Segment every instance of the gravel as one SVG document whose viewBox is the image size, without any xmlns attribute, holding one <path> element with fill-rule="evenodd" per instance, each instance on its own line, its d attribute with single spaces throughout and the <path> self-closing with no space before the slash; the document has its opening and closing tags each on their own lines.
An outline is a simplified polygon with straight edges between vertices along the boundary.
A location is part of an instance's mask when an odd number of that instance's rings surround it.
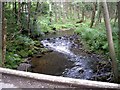
<svg viewBox="0 0 120 90">
<path fill-rule="evenodd" d="M 19 88 L 15 86 L 15 85 L 7 83 L 0 82 L 0 90 L 2 90 L 2 88 Z"/>
</svg>

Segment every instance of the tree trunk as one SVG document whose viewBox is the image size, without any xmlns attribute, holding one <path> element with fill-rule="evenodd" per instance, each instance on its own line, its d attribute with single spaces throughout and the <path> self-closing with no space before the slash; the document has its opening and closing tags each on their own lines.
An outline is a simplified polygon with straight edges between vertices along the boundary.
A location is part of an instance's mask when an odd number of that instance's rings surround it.
<svg viewBox="0 0 120 90">
<path fill-rule="evenodd" d="M 15 19 L 16 19 L 14 23 L 17 23 L 17 7 L 16 2 L 13 2 L 13 12 Z"/>
<path fill-rule="evenodd" d="M 79 20 L 80 18 L 80 7 L 78 2 L 77 9 L 77 16 Z"/>
<path fill-rule="evenodd" d="M 112 60 L 112 66 L 113 76 L 115 77 L 113 77 L 115 82 L 119 81 L 118 80 L 118 70 L 116 58 L 115 53 L 113 41 L 112 35 L 112 31 L 111 27 L 110 22 L 109 14 L 107 5 L 106 0 L 104 0 L 103 4 L 102 2 L 103 6 L 104 19 L 106 27 L 107 37 L 108 41 L 109 49 L 110 56 Z"/>
<path fill-rule="evenodd" d="M 63 6 L 62 9 L 63 19 L 62 17 L 62 22 L 65 22 L 65 17 L 66 19 L 65 12 L 65 4 L 66 3 L 62 2 Z"/>
<path fill-rule="evenodd" d="M 90 28 L 92 28 L 92 27 L 94 23 L 95 19 L 96 7 L 97 7 L 96 3 L 93 3 L 93 7 L 91 20 Z"/>
<path fill-rule="evenodd" d="M 118 16 L 118 29 L 119 27 L 118 36 L 118 59 L 120 62 L 120 1 L 119 1 L 117 6 Z M 120 80 L 119 81 L 120 83 Z"/>
<path fill-rule="evenodd" d="M 17 2 L 15 2 L 14 11 L 16 20 L 17 22 Z"/>
<path fill-rule="evenodd" d="M 2 2 L 2 67 L 4 67 L 5 62 L 6 48 L 6 24 L 5 13 L 4 15 L 5 11 L 4 6 L 4 2 Z"/>
<path fill-rule="evenodd" d="M 61 8 L 60 12 L 61 20 L 63 17 L 63 5 L 62 0 L 60 0 L 60 10 Z"/>
<path fill-rule="evenodd" d="M 65 11 L 66 9 L 66 19 L 69 19 L 69 2 L 66 0 Z"/>
<path fill-rule="evenodd" d="M 73 14 L 71 13 L 70 12 L 70 2 L 67 2 L 68 5 L 67 10 L 67 18 L 70 19 L 70 14 Z"/>
<path fill-rule="evenodd" d="M 36 5 L 35 13 L 33 21 L 33 27 L 35 27 L 36 22 L 37 18 L 37 15 L 39 3 L 38 1 Z M 34 30 L 35 28 L 32 29 Z"/>
<path fill-rule="evenodd" d="M 49 4 L 49 13 L 50 19 L 49 20 L 51 25 L 52 21 L 52 5 L 50 1 Z"/>
<path fill-rule="evenodd" d="M 97 19 L 95 23 L 95 26 L 99 24 L 101 21 L 101 11 L 102 7 L 100 1 L 98 5 L 98 9 L 97 16 L 96 15 Z"/>
<path fill-rule="evenodd" d="M 0 0 L 0 42 L 2 42 L 2 3 Z M 2 47 L 2 43 L 0 45 L 0 58 L 2 59 L 2 50 L 3 52 Z M 2 67 L 2 61 L 1 59 L 0 62 L 0 67 Z"/>
<path fill-rule="evenodd" d="M 116 15 L 115 13 L 114 25 L 113 25 L 114 27 L 118 18 L 118 10 L 116 9 L 115 11 Z"/>
<path fill-rule="evenodd" d="M 18 28 L 20 33 L 22 30 L 21 21 L 21 17 L 20 19 L 21 15 L 21 4 L 22 3 L 18 2 L 18 18 L 17 16 L 18 20 Z"/>
<path fill-rule="evenodd" d="M 70 3 L 70 19 L 73 19 L 73 16 L 72 18 L 73 14 L 72 5 Z"/>
<path fill-rule="evenodd" d="M 32 27 L 30 28 L 32 28 L 31 31 L 32 37 L 34 37 L 34 31 L 37 30 L 37 23 L 36 25 L 37 21 L 37 16 L 38 18 L 37 14 L 38 16 L 38 11 L 41 6 L 39 2 L 37 2 L 34 14 L 33 19 Z M 41 12 L 41 11 L 40 10 L 40 12 Z"/>
<path fill-rule="evenodd" d="M 82 21 L 86 20 L 85 19 L 85 12 L 83 7 L 82 12 Z"/>
<path fill-rule="evenodd" d="M 76 19 L 76 7 L 77 6 L 73 5 L 73 15 L 75 21 Z"/>
<path fill-rule="evenodd" d="M 61 11 L 60 7 L 61 3 L 59 2 L 57 3 L 58 5 L 59 6 L 57 11 L 58 15 L 58 22 L 61 18 Z"/>
<path fill-rule="evenodd" d="M 28 34 L 29 37 L 31 33 L 30 26 L 30 12 L 31 2 L 28 2 L 28 13 L 27 22 L 28 26 L 27 24 Z"/>
<path fill-rule="evenodd" d="M 55 10 L 54 9 L 55 17 L 55 22 L 59 21 L 58 20 L 57 13 L 57 2 L 54 2 L 54 6 Z"/>
</svg>

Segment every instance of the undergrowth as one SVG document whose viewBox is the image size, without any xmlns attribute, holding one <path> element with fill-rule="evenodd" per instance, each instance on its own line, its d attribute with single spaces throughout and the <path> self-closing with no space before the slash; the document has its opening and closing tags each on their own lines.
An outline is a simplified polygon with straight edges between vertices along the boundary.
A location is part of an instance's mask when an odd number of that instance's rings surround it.
<svg viewBox="0 0 120 90">
<path fill-rule="evenodd" d="M 80 24 L 77 28 L 76 27 L 75 33 L 78 33 L 82 39 L 84 41 L 86 45 L 88 50 L 92 52 L 95 52 L 99 54 L 104 54 L 108 55 L 108 43 L 106 33 L 106 29 L 104 25 L 104 23 L 102 23 L 96 26 L 97 27 L 89 28 L 89 25 L 85 23 Z M 113 37 L 114 45 L 116 53 L 119 53 L 117 52 L 118 48 L 118 30 L 117 26 L 113 27 L 112 26 Z"/>
<path fill-rule="evenodd" d="M 31 56 L 36 53 L 37 53 L 38 48 L 36 46 L 37 42 L 39 45 L 39 42 L 31 39 L 31 38 L 28 37 L 24 35 L 17 35 L 14 40 L 10 41 L 7 40 L 7 48 L 6 59 L 6 63 L 5 63 L 7 68 L 17 68 L 17 66 L 25 59 L 22 59 L 30 56 Z"/>
</svg>

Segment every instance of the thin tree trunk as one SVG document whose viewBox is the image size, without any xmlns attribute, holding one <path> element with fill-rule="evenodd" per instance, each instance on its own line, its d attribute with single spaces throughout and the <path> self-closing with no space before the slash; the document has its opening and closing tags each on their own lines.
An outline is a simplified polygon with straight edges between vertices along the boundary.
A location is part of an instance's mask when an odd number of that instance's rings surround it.
<svg viewBox="0 0 120 90">
<path fill-rule="evenodd" d="M 18 18 L 17 16 L 18 20 L 18 28 L 20 33 L 22 30 L 21 21 L 21 17 L 20 19 L 21 15 L 21 4 L 22 3 L 18 2 Z"/>
<path fill-rule="evenodd" d="M 39 3 L 38 1 L 36 5 L 35 13 L 33 21 L 33 28 L 34 26 L 33 30 L 35 30 L 35 28 L 36 24 L 35 26 L 37 19 L 37 15 Z"/>
<path fill-rule="evenodd" d="M 73 16 L 76 21 L 76 7 L 77 6 L 73 5 Z"/>
<path fill-rule="evenodd" d="M 114 25 L 113 25 L 114 27 L 118 18 L 118 10 L 116 8 L 116 11 L 114 12 L 116 12 L 114 21 Z"/>
<path fill-rule="evenodd" d="M 66 19 L 65 14 L 65 4 L 66 3 L 62 2 L 63 6 L 62 9 L 63 19 L 62 17 L 62 22 L 65 22 L 65 17 Z"/>
<path fill-rule="evenodd" d="M 71 4 L 70 3 L 72 2 L 68 2 L 68 18 L 71 19 L 72 12 L 71 11 Z"/>
<path fill-rule="evenodd" d="M 79 20 L 80 18 L 80 7 L 78 2 L 77 11 L 77 16 Z"/>
<path fill-rule="evenodd" d="M 30 27 L 30 12 L 31 2 L 28 2 L 28 13 L 27 22 L 28 24 L 27 26 L 28 32 L 29 37 L 31 33 L 30 30 L 31 32 Z"/>
<path fill-rule="evenodd" d="M 61 14 L 60 16 L 61 12 L 60 7 L 58 9 L 58 20 L 62 19 L 61 18 Z M 62 3 L 58 2 L 58 6 L 62 5 L 60 4 Z"/>
<path fill-rule="evenodd" d="M 111 27 L 110 22 L 109 14 L 107 5 L 106 0 L 104 0 L 103 4 L 102 2 L 103 6 L 104 20 L 105 21 L 106 29 L 107 37 L 108 41 L 109 49 L 110 56 L 112 60 L 112 66 L 113 76 L 115 77 L 113 77 L 115 82 L 119 81 L 118 80 L 118 70 L 116 58 L 115 53 L 113 41 L 112 35 L 112 31 Z"/>
<path fill-rule="evenodd" d="M 15 19 L 15 23 L 17 23 L 17 9 L 16 5 L 17 7 L 16 2 L 13 2 L 13 8 L 14 16 L 16 20 Z"/>
<path fill-rule="evenodd" d="M 67 16 L 67 2 L 64 2 L 64 16 L 65 14 L 64 22 L 66 22 Z"/>
<path fill-rule="evenodd" d="M 60 8 L 59 12 L 60 16 L 60 20 L 62 20 L 62 0 L 60 0 L 59 4 L 60 2 Z"/>
<path fill-rule="evenodd" d="M 21 6 L 22 10 L 20 11 L 24 11 L 24 7 L 25 3 L 23 1 L 22 4 L 22 8 Z"/>
<path fill-rule="evenodd" d="M 101 20 L 101 12 L 102 6 L 101 8 L 101 3 L 99 1 L 98 8 L 97 17 L 96 15 L 97 18 L 95 24 L 95 26 L 99 24 Z"/>
<path fill-rule="evenodd" d="M 4 15 L 5 11 L 4 6 L 4 1 L 2 4 L 2 67 L 4 67 L 5 62 L 6 48 L 6 20 Z"/>
<path fill-rule="evenodd" d="M 96 3 L 93 3 L 93 7 L 91 20 L 90 28 L 92 28 L 92 27 L 94 23 L 95 19 L 96 7 L 97 7 Z"/>
<path fill-rule="evenodd" d="M 85 19 L 85 12 L 83 7 L 82 12 L 82 21 L 86 20 Z"/>
<path fill-rule="evenodd" d="M 52 5 L 50 1 L 49 4 L 49 13 L 50 19 L 49 20 L 51 25 L 52 19 Z"/>
<path fill-rule="evenodd" d="M 14 10 L 15 14 L 15 18 L 17 19 L 17 2 L 15 2 L 15 6 L 14 9 L 15 11 Z M 17 21 L 18 20 L 16 20 L 16 21 Z"/>
<path fill-rule="evenodd" d="M 66 19 L 69 19 L 69 2 L 66 0 L 66 10 L 65 8 L 66 12 Z"/>
<path fill-rule="evenodd" d="M 55 22 L 59 21 L 58 20 L 57 13 L 57 2 L 54 2 L 55 11 L 54 9 L 55 17 Z"/>
<path fill-rule="evenodd" d="M 81 9 L 82 13 L 81 19 L 82 18 L 81 20 L 84 21 L 85 19 L 85 6 L 84 8 L 85 3 L 83 1 L 82 3 L 82 9 L 81 7 L 82 11 Z"/>
<path fill-rule="evenodd" d="M 73 16 L 72 18 L 73 14 L 72 5 L 70 3 L 70 19 L 73 19 Z"/>
<path fill-rule="evenodd" d="M 78 10 L 78 19 L 80 19 L 80 7 Z"/>
</svg>

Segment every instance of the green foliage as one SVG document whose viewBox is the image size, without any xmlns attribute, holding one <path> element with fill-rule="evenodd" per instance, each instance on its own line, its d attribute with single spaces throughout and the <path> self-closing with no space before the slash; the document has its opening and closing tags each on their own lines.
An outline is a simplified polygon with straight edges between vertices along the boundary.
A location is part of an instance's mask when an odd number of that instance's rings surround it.
<svg viewBox="0 0 120 90">
<path fill-rule="evenodd" d="M 102 24 L 96 27 L 91 29 L 92 28 L 90 28 L 85 24 L 86 25 L 82 24 L 82 27 L 77 27 L 75 32 L 80 34 L 80 35 L 84 42 L 86 42 L 86 44 L 88 47 L 88 48 L 90 51 L 100 53 L 100 52 L 105 54 L 108 53 L 108 44 L 107 40 L 105 27 L 104 24 Z M 116 51 L 117 51 L 117 46 L 118 48 L 117 44 L 118 46 L 117 41 L 117 36 L 118 38 L 117 34 L 117 30 L 114 30 L 117 28 L 113 28 L 113 35 L 114 43 Z"/>
<path fill-rule="evenodd" d="M 50 5 L 46 2 L 42 2 L 41 5 L 41 9 L 40 7 L 41 13 L 45 15 L 46 14 L 48 14 L 49 6 Z"/>
<path fill-rule="evenodd" d="M 20 56 L 17 54 L 12 53 L 14 52 L 10 52 L 8 53 L 7 51 L 6 56 L 6 63 L 5 64 L 7 68 L 9 68 L 13 69 L 11 68 L 16 69 L 21 62 L 22 61 Z"/>
<path fill-rule="evenodd" d="M 16 37 L 16 40 L 20 41 L 17 43 L 21 44 L 25 44 L 24 45 L 29 47 L 31 46 L 34 46 L 35 44 L 35 42 L 30 38 L 24 35 L 20 35 Z"/>
<path fill-rule="evenodd" d="M 35 53 L 37 53 L 36 48 L 36 46 L 35 45 L 39 43 L 36 41 L 34 41 L 30 38 L 24 35 L 17 35 L 13 41 L 7 41 L 7 51 L 6 58 L 6 62 L 5 66 L 8 68 L 17 68 L 17 66 L 23 61 L 22 57 L 23 58 L 30 56 L 31 56 Z"/>
<path fill-rule="evenodd" d="M 50 31 L 50 26 L 49 28 L 50 24 L 49 19 L 48 17 L 39 17 L 39 19 L 37 23 L 38 25 L 38 27 L 41 32 L 45 32 Z"/>
</svg>

